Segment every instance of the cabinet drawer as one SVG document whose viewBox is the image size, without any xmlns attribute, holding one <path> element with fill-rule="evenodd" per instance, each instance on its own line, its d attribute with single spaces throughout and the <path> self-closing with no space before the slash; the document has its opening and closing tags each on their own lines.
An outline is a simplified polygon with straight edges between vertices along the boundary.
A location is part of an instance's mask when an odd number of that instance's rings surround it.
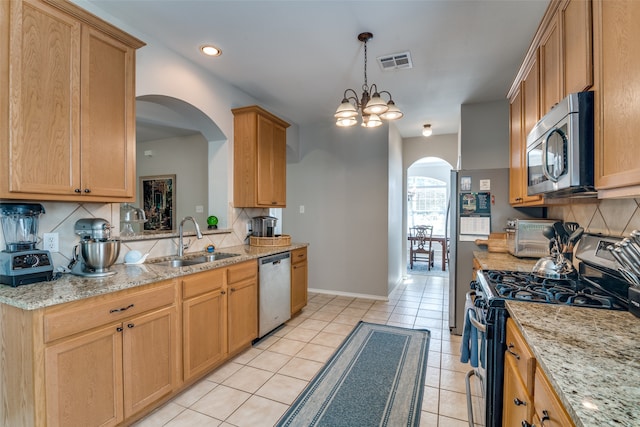
<svg viewBox="0 0 640 427">
<path fill-rule="evenodd" d="M 291 251 L 291 263 L 294 264 L 306 261 L 307 259 L 307 248 L 300 248 Z"/>
<path fill-rule="evenodd" d="M 540 369 L 535 369 L 535 376 L 534 410 L 538 418 L 543 421 L 545 427 L 572 427 L 574 425 L 545 375 Z"/>
<path fill-rule="evenodd" d="M 524 340 L 514 321 L 511 319 L 507 319 L 507 328 L 506 341 L 507 349 L 505 357 L 513 360 L 517 368 L 518 372 L 526 386 L 528 392 L 532 395 L 533 387 L 533 379 L 535 367 L 535 359 L 533 354 Z"/>
<path fill-rule="evenodd" d="M 228 284 L 236 283 L 248 279 L 257 277 L 257 260 L 245 262 L 228 267 Z"/>
<path fill-rule="evenodd" d="M 44 318 L 44 339 L 46 343 L 109 323 L 118 321 L 157 308 L 173 304 L 175 300 L 175 282 L 171 280 L 157 283 L 143 290 L 133 291 L 129 290 L 88 299 L 50 308 L 45 311 Z"/>
<path fill-rule="evenodd" d="M 196 274 L 185 277 L 182 281 L 182 295 L 183 299 L 186 299 L 197 296 L 202 294 L 222 287 L 224 283 L 224 269 L 220 268 L 201 273 Z"/>
</svg>

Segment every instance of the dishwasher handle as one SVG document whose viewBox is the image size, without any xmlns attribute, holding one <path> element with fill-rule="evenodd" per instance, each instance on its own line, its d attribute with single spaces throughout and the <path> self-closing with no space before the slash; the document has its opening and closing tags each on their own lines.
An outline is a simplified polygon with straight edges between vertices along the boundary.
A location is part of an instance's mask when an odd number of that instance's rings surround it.
<svg viewBox="0 0 640 427">
<path fill-rule="evenodd" d="M 270 256 L 260 258 L 260 265 L 270 264 L 274 264 L 275 265 L 280 264 L 283 260 L 288 259 L 291 257 L 290 252 L 286 252 L 284 253 L 277 254 Z"/>
</svg>

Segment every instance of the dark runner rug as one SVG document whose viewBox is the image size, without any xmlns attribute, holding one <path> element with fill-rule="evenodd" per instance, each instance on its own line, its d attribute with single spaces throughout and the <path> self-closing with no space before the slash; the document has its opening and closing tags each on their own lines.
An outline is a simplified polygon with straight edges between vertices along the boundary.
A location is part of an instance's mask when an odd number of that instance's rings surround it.
<svg viewBox="0 0 640 427">
<path fill-rule="evenodd" d="M 280 420 L 277 426 L 328 426 L 333 427 L 418 426 L 419 422 L 427 361 L 430 332 L 426 330 L 409 329 L 363 322 L 359 322 L 354 329 Z"/>
</svg>

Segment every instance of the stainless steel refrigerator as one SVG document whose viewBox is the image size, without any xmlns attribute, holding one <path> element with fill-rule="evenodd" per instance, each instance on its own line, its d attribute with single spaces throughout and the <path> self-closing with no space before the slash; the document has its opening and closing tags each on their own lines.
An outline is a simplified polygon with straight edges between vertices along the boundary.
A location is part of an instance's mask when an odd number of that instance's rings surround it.
<svg viewBox="0 0 640 427">
<path fill-rule="evenodd" d="M 449 327 L 453 334 L 461 335 L 463 330 L 465 297 L 470 288 L 473 266 L 473 251 L 486 250 L 485 246 L 479 247 L 472 241 L 460 241 L 460 195 L 464 193 L 471 193 L 486 192 L 490 193 L 490 232 L 503 232 L 508 218 L 524 218 L 541 217 L 546 213 L 543 208 L 513 209 L 509 203 L 509 168 L 502 169 L 472 170 L 451 171 L 450 183 L 451 189 L 449 200 L 449 260 L 450 269 L 449 274 Z M 489 183 L 489 189 L 480 189 L 481 179 L 485 186 Z M 461 189 L 461 181 L 464 177 L 466 186 Z M 468 235 L 464 235 L 465 239 L 473 239 Z"/>
</svg>

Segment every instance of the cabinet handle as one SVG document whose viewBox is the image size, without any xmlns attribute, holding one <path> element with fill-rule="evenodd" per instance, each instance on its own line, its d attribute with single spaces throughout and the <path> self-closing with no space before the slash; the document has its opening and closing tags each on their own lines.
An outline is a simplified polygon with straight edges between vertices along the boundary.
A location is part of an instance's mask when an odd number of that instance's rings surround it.
<svg viewBox="0 0 640 427">
<path fill-rule="evenodd" d="M 525 420 L 523 420 L 521 424 L 522 427 L 535 427 L 535 425 L 530 423 Z"/>
<path fill-rule="evenodd" d="M 84 193 L 89 193 L 92 191 L 90 189 L 86 188 L 84 189 Z"/>
<path fill-rule="evenodd" d="M 523 401 L 516 397 L 513 401 L 516 406 L 525 406 L 527 405 L 525 401 Z"/>
<path fill-rule="evenodd" d="M 134 304 L 130 304 L 129 306 L 116 309 L 112 309 L 108 312 L 110 313 L 113 313 L 122 312 L 134 307 Z"/>
<path fill-rule="evenodd" d="M 231 292 L 235 292 L 236 290 L 236 288 L 231 288 L 230 290 Z"/>
<path fill-rule="evenodd" d="M 272 201 L 271 203 L 272 205 L 276 205 L 279 203 L 276 201 Z"/>
<path fill-rule="evenodd" d="M 545 423 L 545 421 L 550 421 L 550 418 L 549 413 L 547 410 L 543 410 L 542 412 L 543 416 L 541 420 L 541 427 L 544 427 Z"/>
<path fill-rule="evenodd" d="M 73 190 L 75 191 L 73 192 L 77 193 L 81 193 L 81 190 L 78 188 L 77 188 Z"/>
<path fill-rule="evenodd" d="M 512 355 L 517 359 L 515 360 L 519 360 L 520 358 L 519 354 L 512 351 L 511 349 L 515 347 L 513 343 L 511 343 L 508 345 L 507 352 Z"/>
<path fill-rule="evenodd" d="M 221 295 L 223 295 L 227 293 L 225 291 L 221 291 Z"/>
<path fill-rule="evenodd" d="M 133 328 L 135 325 L 132 323 L 128 323 L 130 324 L 127 324 L 128 329 L 129 328 Z"/>
<path fill-rule="evenodd" d="M 122 332 L 123 330 L 123 328 L 121 327 L 117 327 L 116 330 L 118 332 Z"/>
</svg>

